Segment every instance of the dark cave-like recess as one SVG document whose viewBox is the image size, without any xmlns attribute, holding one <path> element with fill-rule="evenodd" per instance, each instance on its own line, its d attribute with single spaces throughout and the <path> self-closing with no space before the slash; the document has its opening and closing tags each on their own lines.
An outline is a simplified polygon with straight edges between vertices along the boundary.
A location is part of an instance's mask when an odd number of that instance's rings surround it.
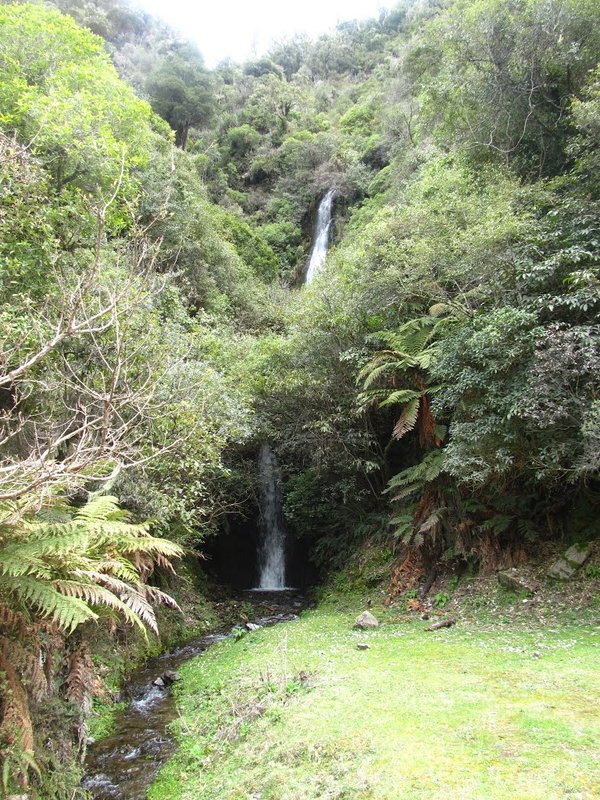
<svg viewBox="0 0 600 800">
<path fill-rule="evenodd" d="M 206 557 L 205 568 L 219 583 L 226 584 L 237 590 L 255 589 L 259 581 L 258 549 L 260 533 L 258 522 L 241 518 L 230 521 L 223 531 L 203 544 L 202 551 Z M 290 538 L 287 543 L 286 554 L 286 582 L 288 586 L 305 590 L 316 582 L 317 576 L 314 566 L 310 563 L 308 542 Z"/>
</svg>

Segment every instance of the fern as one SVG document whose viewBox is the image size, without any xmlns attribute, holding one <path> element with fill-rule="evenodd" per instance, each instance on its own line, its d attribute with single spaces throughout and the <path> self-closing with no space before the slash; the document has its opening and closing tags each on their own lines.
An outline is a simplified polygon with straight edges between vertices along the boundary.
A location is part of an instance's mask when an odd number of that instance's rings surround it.
<svg viewBox="0 0 600 800">
<path fill-rule="evenodd" d="M 443 450 L 435 450 L 430 452 L 417 464 L 402 471 L 391 478 L 385 491 L 387 493 L 397 488 L 405 487 L 410 485 L 421 486 L 433 480 L 439 476 L 443 470 L 445 459 L 445 454 Z"/>
<path fill-rule="evenodd" d="M 392 438 L 398 440 L 411 430 L 413 430 L 417 421 L 420 405 L 420 397 L 415 397 L 405 407 L 395 425 L 392 434 Z"/>
<path fill-rule="evenodd" d="M 447 509 L 444 506 L 436 509 L 429 515 L 425 521 L 420 524 L 418 531 L 420 534 L 429 533 L 438 527 L 442 521 L 444 513 Z"/>
<path fill-rule="evenodd" d="M 392 438 L 399 439 L 411 431 L 419 424 L 419 437 L 422 443 L 437 442 L 436 427 L 430 409 L 428 397 L 440 390 L 441 386 L 427 386 L 426 374 L 437 353 L 438 344 L 436 340 L 442 329 L 452 318 L 428 316 L 411 320 L 394 331 L 381 331 L 369 337 L 371 341 L 383 342 L 388 348 L 376 352 L 368 363 L 358 372 L 357 381 L 363 385 L 357 399 L 358 410 L 365 411 L 373 405 L 380 408 L 396 405 L 405 405 L 393 429 Z"/>
<path fill-rule="evenodd" d="M 159 591 L 149 592 L 140 578 L 151 570 L 154 563 L 170 564 L 170 559 L 181 556 L 181 548 L 171 542 L 149 535 L 147 524 L 134 524 L 127 513 L 119 508 L 116 498 L 109 496 L 95 496 L 79 509 L 70 508 L 63 500 L 57 500 L 37 513 L 21 519 L 13 506 L 3 505 L 0 509 L 0 605 L 3 617 L 9 620 L 25 615 L 32 620 L 49 619 L 62 631 L 69 633 L 82 623 L 99 618 L 102 613 L 118 614 L 131 624 L 156 631 L 156 620 L 151 603 L 164 603 L 176 607 L 175 602 Z"/>
<path fill-rule="evenodd" d="M 484 530 L 490 531 L 496 535 L 503 533 L 516 521 L 514 516 L 498 514 L 483 522 L 480 527 Z"/>
<path fill-rule="evenodd" d="M 86 602 L 74 597 L 65 597 L 52 586 L 30 577 L 15 578 L 7 577 L 0 581 L 0 587 L 4 593 L 13 598 L 15 604 L 28 607 L 37 615 L 43 618 L 50 618 L 59 628 L 67 633 L 71 633 L 77 626 L 87 621 L 97 619 L 97 615 L 92 610 Z"/>
<path fill-rule="evenodd" d="M 409 389 L 404 389 L 400 390 L 396 390 L 388 394 L 386 398 L 381 402 L 379 404 L 380 407 L 401 403 L 407 403 L 416 400 L 418 401 L 420 397 L 420 392 Z"/>
</svg>

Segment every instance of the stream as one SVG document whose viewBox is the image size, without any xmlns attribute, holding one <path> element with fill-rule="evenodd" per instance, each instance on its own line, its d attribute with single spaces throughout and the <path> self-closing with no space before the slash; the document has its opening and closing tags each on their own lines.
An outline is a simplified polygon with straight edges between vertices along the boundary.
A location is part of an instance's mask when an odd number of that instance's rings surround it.
<svg viewBox="0 0 600 800">
<path fill-rule="evenodd" d="M 204 652 L 213 644 L 226 638 L 232 634 L 223 632 L 204 635 L 160 656 L 150 659 L 133 672 L 123 689 L 123 694 L 129 701 L 127 707 L 116 716 L 113 732 L 88 748 L 85 764 L 85 775 L 82 785 L 94 800 L 144 800 L 151 785 L 160 769 L 177 749 L 177 743 L 168 726 L 177 716 L 176 704 L 170 686 L 155 686 L 156 679 L 170 671 L 174 672 L 186 662 Z M 305 604 L 300 594 L 295 591 L 265 592 L 253 590 L 246 598 L 255 604 L 257 616 L 251 623 L 262 627 L 294 620 Z"/>
</svg>

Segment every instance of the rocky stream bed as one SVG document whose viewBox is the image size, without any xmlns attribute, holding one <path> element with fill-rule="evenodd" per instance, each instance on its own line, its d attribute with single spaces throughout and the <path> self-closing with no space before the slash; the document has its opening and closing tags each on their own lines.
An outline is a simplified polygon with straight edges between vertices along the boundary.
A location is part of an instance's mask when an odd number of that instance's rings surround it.
<svg viewBox="0 0 600 800">
<path fill-rule="evenodd" d="M 232 632 L 220 632 L 201 636 L 172 651 L 151 659 L 133 672 L 123 689 L 123 694 L 128 701 L 127 707 L 117 715 L 113 732 L 88 748 L 83 786 L 94 800 L 143 800 L 160 769 L 177 749 L 177 740 L 168 727 L 177 715 L 176 703 L 172 693 L 172 685 L 177 679 L 176 671 L 182 664 L 206 651 L 214 643 L 230 636 Z M 295 591 L 251 592 L 247 596 L 256 607 L 256 617 L 246 626 L 268 626 L 295 619 L 304 604 L 302 597 Z"/>
</svg>

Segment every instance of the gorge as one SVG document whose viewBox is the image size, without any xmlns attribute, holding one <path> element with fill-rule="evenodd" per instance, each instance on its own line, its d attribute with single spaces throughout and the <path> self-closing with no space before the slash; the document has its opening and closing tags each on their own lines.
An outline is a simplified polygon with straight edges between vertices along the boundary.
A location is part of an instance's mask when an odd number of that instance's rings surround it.
<svg viewBox="0 0 600 800">
<path fill-rule="evenodd" d="M 368 19 L 349 20 L 315 38 L 294 35 L 242 64 L 224 62 L 208 70 L 194 43 L 126 0 L 4 1 L 0 9 L 0 795 L 34 800 L 72 800 L 82 796 L 80 757 L 88 744 L 88 790 L 133 800 L 149 789 L 151 800 L 321 800 L 325 797 L 428 799 L 590 796 L 597 784 L 598 723 L 590 717 L 600 576 L 600 252 L 600 4 L 594 0 L 409 0 Z M 253 628 L 298 610 L 290 586 L 317 604 L 284 628 Z M 172 689 L 154 682 L 181 664 L 181 678 Z M 354 629 L 354 621 L 368 608 L 380 626 Z"/>
</svg>

